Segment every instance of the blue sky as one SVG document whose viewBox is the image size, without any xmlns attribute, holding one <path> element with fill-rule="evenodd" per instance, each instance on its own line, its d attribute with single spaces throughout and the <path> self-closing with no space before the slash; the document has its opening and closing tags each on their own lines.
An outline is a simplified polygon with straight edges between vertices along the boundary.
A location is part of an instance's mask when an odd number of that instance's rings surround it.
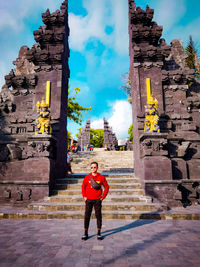
<svg viewBox="0 0 200 267">
<path fill-rule="evenodd" d="M 119 88 L 122 84 L 121 74 L 125 74 L 129 69 L 128 42 L 128 0 L 69 0 L 70 50 L 70 61 L 69 61 L 71 73 L 70 82 L 70 88 L 76 87 L 80 87 L 81 91 L 78 97 L 80 104 L 87 107 L 91 106 L 93 110 L 84 115 L 83 127 L 86 120 L 90 117 L 93 128 L 102 128 L 102 118 L 106 118 L 119 138 L 127 137 L 127 130 L 131 123 L 131 105 L 126 101 L 127 95 Z M 7 74 L 13 66 L 11 62 L 17 58 L 19 49 L 22 45 L 26 45 L 30 47 L 35 43 L 32 32 L 37 29 L 42 25 L 41 13 L 48 8 L 52 12 L 59 8 L 63 0 L 9 0 L 0 2 L 0 85 L 2 86 L 4 82 L 3 76 Z M 190 35 L 192 35 L 195 42 L 200 45 L 200 0 L 136 0 L 137 5 L 145 8 L 147 3 L 150 7 L 155 9 L 155 14 L 154 19 L 158 24 L 163 26 L 163 36 L 169 44 L 172 39 L 181 39 L 185 45 Z M 81 126 L 69 121 L 68 128 L 74 135 Z"/>
</svg>

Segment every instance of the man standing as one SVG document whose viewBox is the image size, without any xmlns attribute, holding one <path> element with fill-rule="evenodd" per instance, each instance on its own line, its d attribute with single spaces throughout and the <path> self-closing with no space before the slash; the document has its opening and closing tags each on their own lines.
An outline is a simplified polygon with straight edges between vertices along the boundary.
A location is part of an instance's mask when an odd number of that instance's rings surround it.
<svg viewBox="0 0 200 267">
<path fill-rule="evenodd" d="M 84 226 L 85 232 L 83 236 L 82 235 L 82 240 L 87 240 L 88 238 L 88 231 L 90 220 L 91 215 L 93 207 L 94 205 L 96 220 L 97 218 L 97 239 L 101 240 L 102 239 L 101 235 L 102 217 L 101 209 L 102 207 L 102 202 L 105 197 L 106 197 L 109 190 L 109 186 L 104 176 L 97 172 L 98 168 L 98 163 L 96 162 L 92 162 L 91 165 L 91 173 L 88 175 L 86 175 L 83 181 L 82 186 L 82 193 L 85 203 L 85 209 Z M 101 186 L 103 185 L 104 187 L 104 191 L 103 193 Z"/>
</svg>

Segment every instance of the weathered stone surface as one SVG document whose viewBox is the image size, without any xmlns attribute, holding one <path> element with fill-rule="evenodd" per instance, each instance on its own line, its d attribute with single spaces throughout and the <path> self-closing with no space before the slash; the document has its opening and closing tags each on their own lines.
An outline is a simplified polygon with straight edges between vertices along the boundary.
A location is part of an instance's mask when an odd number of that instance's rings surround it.
<svg viewBox="0 0 200 267">
<path fill-rule="evenodd" d="M 113 132 L 111 126 L 110 128 L 108 122 L 104 117 L 104 147 L 108 150 L 117 150 L 118 146 L 118 142 L 116 136 Z"/>
<path fill-rule="evenodd" d="M 148 7 L 144 10 L 136 6 L 134 0 L 129 0 L 129 34 L 130 40 L 129 44 L 130 64 L 130 79 L 132 86 L 131 92 L 133 111 L 134 159 L 134 168 L 136 176 L 139 176 L 145 188 L 146 180 L 154 180 L 154 183 L 148 183 L 148 188 L 147 193 L 151 195 L 155 199 L 163 200 L 170 205 L 176 205 L 176 199 L 173 195 L 168 193 L 168 188 L 174 188 L 173 180 L 191 179 L 195 179 L 199 180 L 198 173 L 200 173 L 199 164 L 200 121 L 199 116 L 200 82 L 194 78 L 194 70 L 190 70 L 185 63 L 185 55 L 183 51 L 181 42 L 177 40 L 173 40 L 170 46 L 166 44 L 165 40 L 161 38 L 163 28 L 152 21 L 154 11 Z M 158 109 L 160 117 L 160 134 L 155 133 L 146 137 L 143 132 L 144 124 L 144 106 L 146 102 L 147 95 L 146 90 L 146 78 L 151 78 L 151 93 L 158 101 Z M 169 180 L 168 184 L 162 185 L 157 180 L 165 181 Z M 151 187 L 154 188 L 155 194 L 151 191 Z M 172 189 L 175 195 L 178 192 L 174 189 Z"/>
<path fill-rule="evenodd" d="M 81 129 L 81 132 L 79 136 L 78 137 L 78 146 L 80 149 L 82 151 L 86 149 L 90 143 L 90 120 L 87 120 L 85 127 Z"/>
<path fill-rule="evenodd" d="M 166 157 L 162 156 L 156 156 L 152 157 L 144 157 L 142 161 L 143 166 L 144 178 L 146 180 L 170 180 L 172 176 L 172 171 L 171 160 Z"/>
<path fill-rule="evenodd" d="M 66 129 L 67 113 L 67 93 L 69 72 L 68 61 L 69 54 L 68 39 L 69 32 L 67 6 L 69 1 L 65 0 L 61 6 L 61 10 L 58 10 L 52 14 L 48 11 L 43 14 L 43 20 L 46 25 L 41 27 L 34 32 L 35 40 L 40 44 L 34 44 L 30 50 L 27 46 L 21 47 L 18 58 L 13 63 L 17 67 L 5 76 L 5 83 L 0 94 L 0 171 L 0 185 L 3 195 L 11 195 L 6 188 L 12 184 L 12 192 L 16 192 L 13 201 L 28 201 L 33 199 L 37 200 L 37 195 L 40 198 L 48 195 L 48 187 L 52 187 L 57 176 L 62 177 L 66 175 L 67 168 L 66 164 L 67 148 L 66 139 L 67 133 Z M 45 135 L 41 135 L 35 136 L 35 120 L 37 116 L 36 107 L 37 101 L 41 101 L 46 93 L 46 82 L 51 81 L 51 96 L 50 103 L 52 132 L 51 136 Z M 33 197 L 29 199 L 27 191 L 30 189 Z M 41 181 L 45 182 L 45 186 L 42 190 L 40 183 Z M 15 183 L 20 180 L 20 187 Z M 28 187 L 25 183 L 29 181 Z"/>
<path fill-rule="evenodd" d="M 173 158 L 172 161 L 172 175 L 174 180 L 188 179 L 189 178 L 187 172 L 187 163 L 184 159 L 178 158 Z"/>
</svg>

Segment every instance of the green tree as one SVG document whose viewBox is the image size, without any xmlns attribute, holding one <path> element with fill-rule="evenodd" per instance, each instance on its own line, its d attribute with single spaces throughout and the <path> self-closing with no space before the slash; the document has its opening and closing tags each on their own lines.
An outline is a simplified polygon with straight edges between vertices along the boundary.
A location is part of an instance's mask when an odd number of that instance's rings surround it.
<svg viewBox="0 0 200 267">
<path fill-rule="evenodd" d="M 186 61 L 185 59 L 187 66 L 191 69 L 195 69 L 195 61 L 197 53 L 196 48 L 195 50 L 195 45 L 193 41 L 192 36 L 189 37 L 189 42 L 186 48 L 185 47 L 185 52 L 187 56 Z"/>
<path fill-rule="evenodd" d="M 102 129 L 90 129 L 90 144 L 94 146 L 95 147 L 99 148 L 103 146 L 104 142 L 104 130 Z"/>
<path fill-rule="evenodd" d="M 198 50 L 196 45 L 193 41 L 192 36 L 191 37 L 190 35 L 189 40 L 187 47 L 185 48 L 185 52 L 186 56 L 187 56 L 185 60 L 187 65 L 190 69 L 194 69 L 196 77 L 200 79 L 200 65 L 198 55 Z"/>
<path fill-rule="evenodd" d="M 70 146 L 70 141 L 72 137 L 71 133 L 68 131 L 67 132 L 67 139 L 68 149 Z"/>
<path fill-rule="evenodd" d="M 78 134 L 77 132 L 76 134 L 77 140 L 80 133 L 81 135 L 81 129 L 83 128 L 79 128 L 78 130 Z"/>
<path fill-rule="evenodd" d="M 195 60 L 195 65 L 196 69 L 194 70 L 196 70 L 196 74 L 199 79 L 200 79 L 200 65 L 199 60 L 197 55 L 196 53 Z"/>
<path fill-rule="evenodd" d="M 133 125 L 132 123 L 128 130 L 129 138 L 130 141 L 133 142 Z"/>
<path fill-rule="evenodd" d="M 70 92 L 71 93 L 68 89 L 68 96 L 69 94 L 68 101 L 68 105 L 67 109 L 68 115 L 68 119 L 72 120 L 76 123 L 81 125 L 83 116 L 82 112 L 84 111 L 86 112 L 91 110 L 92 109 L 91 107 L 87 108 L 84 107 L 79 104 L 76 100 L 76 96 L 80 91 L 81 90 L 77 87 L 75 87 L 72 96 L 70 96 Z"/>
<path fill-rule="evenodd" d="M 127 73 L 121 75 L 122 81 L 123 79 L 123 85 L 119 88 L 123 89 L 128 97 L 128 99 L 127 99 L 130 103 L 132 102 L 131 97 L 131 83 L 128 71 Z"/>
</svg>

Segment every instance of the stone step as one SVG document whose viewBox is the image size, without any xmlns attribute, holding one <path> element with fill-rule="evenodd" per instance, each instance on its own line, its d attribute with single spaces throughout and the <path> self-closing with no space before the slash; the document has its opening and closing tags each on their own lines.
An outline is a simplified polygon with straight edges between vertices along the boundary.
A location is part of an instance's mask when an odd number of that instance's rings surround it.
<svg viewBox="0 0 200 267">
<path fill-rule="evenodd" d="M 118 178 L 114 177 L 116 178 L 107 177 L 106 179 L 109 184 L 114 183 L 131 183 L 129 182 L 134 183 L 139 183 L 139 179 L 137 178 L 123 178 L 125 177 Z M 83 180 L 83 178 L 78 178 L 80 179 L 74 178 L 65 178 L 61 179 L 57 179 L 56 182 L 58 184 L 82 184 Z"/>
<path fill-rule="evenodd" d="M 102 206 L 102 210 L 105 211 L 115 211 L 116 213 L 119 211 L 154 211 L 156 208 L 161 206 L 159 203 L 159 205 L 152 203 L 136 202 L 138 203 L 119 202 L 115 203 L 109 202 L 104 202 Z M 85 207 L 84 202 L 80 203 L 79 202 L 67 203 L 50 203 L 45 202 L 41 203 L 33 203 L 28 206 L 29 209 L 43 211 L 84 211 Z"/>
<path fill-rule="evenodd" d="M 102 175 L 104 172 L 107 172 L 120 173 L 118 174 L 122 173 L 129 172 L 131 173 L 132 172 L 126 169 L 122 170 L 121 169 L 119 170 L 115 170 L 108 168 L 103 168 L 99 171 Z M 84 167 L 80 168 L 76 168 L 72 167 L 73 174 L 74 173 L 88 173 L 86 174 L 90 173 L 91 169 Z"/>
<path fill-rule="evenodd" d="M 118 173 L 110 172 L 106 172 L 104 173 L 100 173 L 106 177 L 106 179 L 113 178 L 118 178 L 122 177 L 126 179 L 127 178 L 137 178 L 139 180 L 138 178 L 133 175 L 135 174 L 131 172 L 125 173 L 127 172 L 123 173 Z M 72 178 L 81 179 L 85 177 L 87 174 L 88 176 L 88 172 L 84 173 L 80 173 L 68 174 L 67 177 L 63 178 L 57 178 L 60 179 L 65 179 Z"/>
<path fill-rule="evenodd" d="M 86 172 L 90 172 L 90 165 L 91 161 L 94 161 L 98 162 L 99 166 L 99 170 L 100 172 L 105 171 L 113 171 L 117 172 L 121 171 L 122 172 L 129 171 L 133 172 L 133 162 L 134 158 L 133 153 L 132 151 L 92 151 L 94 152 L 89 152 L 87 153 L 83 152 L 79 152 L 73 155 L 73 159 L 72 164 L 71 162 L 73 172 L 78 173 L 76 172 L 82 173 Z"/>
<path fill-rule="evenodd" d="M 133 196 L 138 195 L 144 195 L 144 193 L 142 189 L 125 189 L 127 190 L 121 189 L 109 189 L 109 195 L 117 195 L 121 197 L 121 196 L 125 195 L 129 195 Z M 81 188 L 77 189 L 73 189 L 61 190 L 54 190 L 51 192 L 53 196 L 54 195 L 61 195 L 65 196 L 68 195 L 70 196 L 77 195 L 81 194 Z"/>
<path fill-rule="evenodd" d="M 132 196 L 124 195 L 119 197 L 119 195 L 108 195 L 104 201 L 105 202 L 142 202 L 151 203 L 151 199 L 150 197 L 142 196 L 136 195 L 138 196 Z M 59 202 L 60 203 L 67 203 L 82 202 L 83 200 L 83 199 L 82 195 L 77 195 L 73 196 L 54 196 L 46 198 L 45 197 L 45 201 L 53 202 L 55 203 Z"/>
<path fill-rule="evenodd" d="M 109 185 L 109 188 L 112 189 L 141 189 L 141 184 L 139 183 L 113 183 Z M 55 187 L 55 189 L 59 190 L 64 189 L 78 189 L 80 186 L 80 184 L 56 184 Z"/>
<path fill-rule="evenodd" d="M 150 212 L 148 211 L 118 211 L 117 213 L 112 211 L 102 211 L 103 219 L 113 219 L 138 220 L 142 219 L 142 220 L 146 219 L 155 220 L 200 220 L 200 212 L 192 212 L 188 213 L 184 211 L 177 212 L 173 212 L 163 211 L 159 208 L 155 211 Z M 76 211 L 63 211 L 45 212 L 29 210 L 25 210 L 18 212 L 14 211 L 8 212 L 5 211 L 0 213 L 0 220 L 3 219 L 23 220 L 26 219 L 63 219 L 82 219 L 83 221 L 84 216 L 84 212 Z M 90 218 L 95 219 L 94 211 Z"/>
</svg>

